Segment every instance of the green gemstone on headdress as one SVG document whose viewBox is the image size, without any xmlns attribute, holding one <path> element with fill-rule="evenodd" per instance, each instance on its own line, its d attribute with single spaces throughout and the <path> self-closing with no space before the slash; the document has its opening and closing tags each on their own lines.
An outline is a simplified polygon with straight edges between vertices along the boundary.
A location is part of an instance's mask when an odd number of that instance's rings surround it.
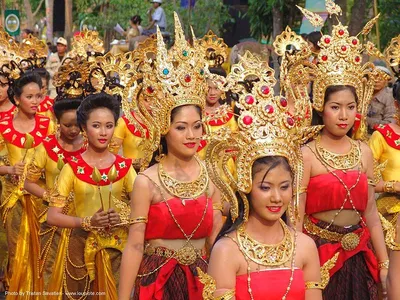
<svg viewBox="0 0 400 300">
<path fill-rule="evenodd" d="M 185 50 L 183 50 L 182 54 L 183 52 L 183 56 L 186 56 L 184 57 L 188 56 L 188 52 Z"/>
<path fill-rule="evenodd" d="M 169 70 L 165 68 L 163 71 L 163 73 L 164 75 L 168 75 L 169 74 Z"/>
<path fill-rule="evenodd" d="M 200 75 L 204 75 L 204 69 L 201 69 L 200 71 Z"/>
</svg>

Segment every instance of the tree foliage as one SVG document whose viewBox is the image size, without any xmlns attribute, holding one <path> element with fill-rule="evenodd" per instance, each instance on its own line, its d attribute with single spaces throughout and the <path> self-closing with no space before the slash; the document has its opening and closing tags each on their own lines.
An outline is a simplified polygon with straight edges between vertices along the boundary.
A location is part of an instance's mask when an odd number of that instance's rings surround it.
<svg viewBox="0 0 400 300">
<path fill-rule="evenodd" d="M 400 0 L 386 0 L 379 2 L 379 11 L 381 12 L 381 16 L 379 21 L 380 31 L 380 37 L 381 47 L 383 48 L 388 45 L 392 38 L 400 34 Z"/>
</svg>

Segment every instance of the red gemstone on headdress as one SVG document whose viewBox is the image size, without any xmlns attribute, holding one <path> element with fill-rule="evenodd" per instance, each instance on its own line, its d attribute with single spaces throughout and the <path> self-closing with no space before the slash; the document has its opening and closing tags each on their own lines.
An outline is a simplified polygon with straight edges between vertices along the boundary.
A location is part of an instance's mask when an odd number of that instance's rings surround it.
<svg viewBox="0 0 400 300">
<path fill-rule="evenodd" d="M 286 107 L 288 103 L 286 99 L 285 98 L 281 98 L 280 100 L 280 104 L 284 107 Z"/>
<path fill-rule="evenodd" d="M 328 57 L 325 55 L 324 55 L 320 58 L 324 61 L 327 61 Z"/>
<path fill-rule="evenodd" d="M 355 59 L 355 60 L 357 63 L 361 61 L 359 60 L 361 60 L 359 56 L 358 55 Z"/>
<path fill-rule="evenodd" d="M 289 117 L 287 119 L 287 124 L 288 122 L 289 126 L 293 126 L 294 125 L 294 121 L 293 118 Z"/>
<path fill-rule="evenodd" d="M 248 104 L 253 104 L 254 102 L 254 97 L 250 95 L 247 95 L 245 98 L 245 102 Z"/>
<path fill-rule="evenodd" d="M 342 29 L 340 29 L 338 33 L 339 33 L 340 37 L 341 36 L 344 34 L 344 30 Z"/>
<path fill-rule="evenodd" d="M 347 47 L 346 46 L 342 46 L 341 49 L 343 52 L 347 50 Z"/>
<path fill-rule="evenodd" d="M 261 91 L 264 95 L 268 95 L 270 91 L 269 87 L 267 86 L 263 86 L 261 87 Z"/>
<path fill-rule="evenodd" d="M 358 44 L 358 40 L 357 39 L 353 39 L 352 42 L 353 45 L 357 45 Z"/>
<path fill-rule="evenodd" d="M 248 125 L 252 124 L 253 120 L 251 116 L 245 116 L 243 119 L 243 123 L 246 125 Z"/>
<path fill-rule="evenodd" d="M 184 79 L 186 83 L 192 82 L 191 81 L 191 76 L 189 75 L 185 75 L 185 78 Z"/>
<path fill-rule="evenodd" d="M 266 105 L 265 107 L 265 111 L 270 114 L 274 112 L 274 109 L 272 105 Z"/>
<path fill-rule="evenodd" d="M 148 86 L 146 90 L 147 92 L 147 93 L 151 94 L 151 93 L 155 92 L 154 91 L 153 87 L 149 86 L 149 88 Z"/>
<path fill-rule="evenodd" d="M 325 38 L 324 41 L 326 44 L 329 44 L 331 40 L 329 39 L 331 38 Z"/>
</svg>

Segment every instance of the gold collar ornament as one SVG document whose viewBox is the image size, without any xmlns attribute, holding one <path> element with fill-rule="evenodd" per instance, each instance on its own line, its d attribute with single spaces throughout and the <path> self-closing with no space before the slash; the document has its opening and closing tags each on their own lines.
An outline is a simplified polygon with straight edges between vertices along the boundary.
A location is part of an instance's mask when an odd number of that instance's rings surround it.
<svg viewBox="0 0 400 300">
<path fill-rule="evenodd" d="M 185 199 L 195 199 L 206 192 L 208 188 L 209 179 L 207 171 L 205 166 L 203 162 L 201 162 L 199 158 L 195 156 L 197 162 L 201 168 L 199 176 L 193 181 L 189 182 L 185 182 L 177 180 L 173 178 L 167 173 L 165 171 L 161 160 L 158 166 L 158 171 L 159 179 L 163 187 L 167 190 L 169 194 L 173 195 L 181 199 L 183 205 L 185 205 Z"/>
</svg>

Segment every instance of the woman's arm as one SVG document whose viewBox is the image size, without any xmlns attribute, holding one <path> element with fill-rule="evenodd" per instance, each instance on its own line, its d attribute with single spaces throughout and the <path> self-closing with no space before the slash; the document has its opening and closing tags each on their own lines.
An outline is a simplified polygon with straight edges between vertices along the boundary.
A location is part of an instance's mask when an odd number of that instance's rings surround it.
<svg viewBox="0 0 400 300">
<path fill-rule="evenodd" d="M 24 171 L 25 165 L 26 164 L 22 162 L 18 162 L 12 166 L 0 166 L 0 175 L 4 175 L 8 174 L 13 175 L 22 175 Z"/>
<path fill-rule="evenodd" d="M 310 282 L 320 283 L 321 279 L 320 264 L 318 251 L 314 241 L 310 238 L 303 234 L 299 233 L 299 240 L 298 245 L 302 247 L 300 250 L 304 258 L 303 270 L 304 278 L 305 283 L 312 283 Z M 307 288 L 306 291 L 305 300 L 322 300 L 322 290 L 317 288 Z"/>
<path fill-rule="evenodd" d="M 39 198 L 44 198 L 46 190 L 37 184 L 37 183 L 30 180 L 26 179 L 24 185 L 24 189 L 31 194 Z"/>
<path fill-rule="evenodd" d="M 240 259 L 242 255 L 239 251 L 236 244 L 228 238 L 221 238 L 214 246 L 212 250 L 207 273 L 215 280 L 216 284 L 216 289 L 213 297 L 219 297 L 223 295 L 229 291 L 235 290 L 236 282 L 236 277 L 239 270 L 240 264 Z"/>
<path fill-rule="evenodd" d="M 123 252 L 120 270 L 119 297 L 120 300 L 129 300 L 131 295 L 141 262 L 143 257 L 145 236 L 146 224 L 142 222 L 134 223 L 134 221 L 144 217 L 147 218 L 151 202 L 153 196 L 152 192 L 154 188 L 153 184 L 143 175 L 138 174 L 134 184 L 131 201 L 131 214 L 132 226 L 130 224 L 128 240 Z"/>
<path fill-rule="evenodd" d="M 371 235 L 371 239 L 378 261 L 382 263 L 388 260 L 388 256 L 384 238 L 382 226 L 379 218 L 378 211 L 376 206 L 375 197 L 375 191 L 374 187 L 369 185 L 368 188 L 368 202 L 367 207 L 363 215 L 366 220 L 366 224 L 369 230 Z M 366 173 L 369 179 L 373 179 L 373 157 L 371 151 L 367 145 L 362 144 L 362 153 L 366 156 L 364 161 L 368 162 L 367 163 L 367 169 Z M 387 269 L 380 269 L 380 277 L 384 290 L 386 290 L 386 285 Z"/>
<path fill-rule="evenodd" d="M 301 232 L 303 231 L 303 224 L 306 204 L 307 196 L 307 192 L 306 190 L 308 186 L 311 175 L 311 172 L 312 154 L 309 148 L 305 146 L 300 150 L 302 150 L 303 160 L 303 168 L 304 170 L 302 179 L 300 185 L 300 190 L 301 194 L 299 196 L 299 208 L 298 206 L 299 219 L 296 225 L 296 229 Z"/>
<path fill-rule="evenodd" d="M 390 265 L 388 273 L 387 284 L 387 291 L 389 300 L 395 300 L 400 299 L 400 283 L 399 285 L 400 279 L 400 252 L 398 249 L 397 251 L 393 250 L 390 254 Z M 400 245 L 400 214 L 397 218 L 397 224 L 395 242 Z"/>
<path fill-rule="evenodd" d="M 213 185 L 214 193 L 212 194 L 213 214 L 213 226 L 211 234 L 207 239 L 207 249 L 211 249 L 214 243 L 216 238 L 220 231 L 223 225 L 222 214 L 221 198 L 221 194 L 219 190 L 216 188 L 214 184 L 211 185 Z"/>
</svg>

